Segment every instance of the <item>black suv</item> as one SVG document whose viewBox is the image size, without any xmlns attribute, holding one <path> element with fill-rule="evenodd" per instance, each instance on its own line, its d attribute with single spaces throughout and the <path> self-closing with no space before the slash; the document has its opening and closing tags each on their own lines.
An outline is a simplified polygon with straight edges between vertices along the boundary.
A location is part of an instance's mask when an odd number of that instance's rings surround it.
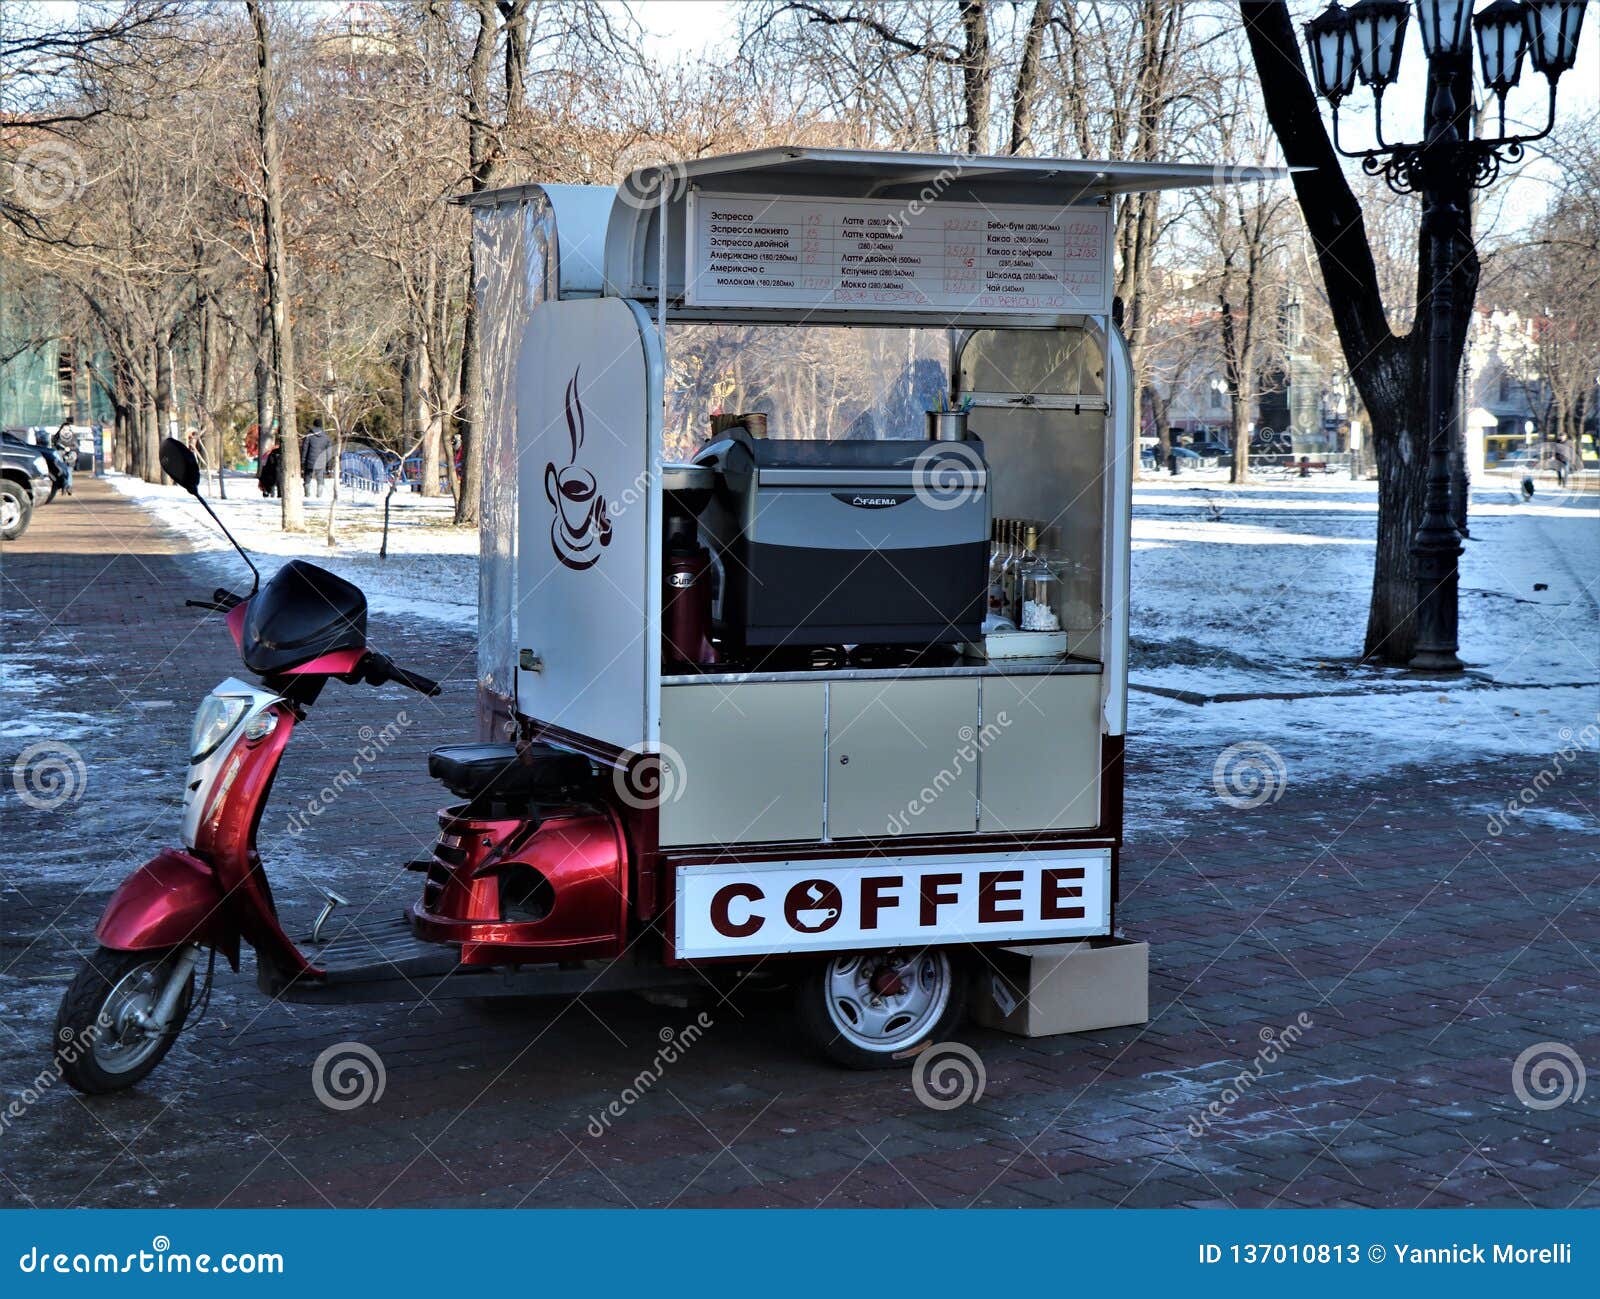
<svg viewBox="0 0 1600 1299">
<path fill-rule="evenodd" d="M 49 499 L 54 490 L 50 465 L 42 450 L 8 434 L 0 435 L 0 540 L 15 540 L 27 530 L 34 508 Z"/>
</svg>

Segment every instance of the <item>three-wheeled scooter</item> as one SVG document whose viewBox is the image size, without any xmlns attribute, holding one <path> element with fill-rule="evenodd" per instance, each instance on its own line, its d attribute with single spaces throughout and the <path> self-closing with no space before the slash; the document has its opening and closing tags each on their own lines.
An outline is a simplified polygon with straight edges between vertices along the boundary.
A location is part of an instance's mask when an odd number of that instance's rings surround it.
<svg viewBox="0 0 1600 1299">
<path fill-rule="evenodd" d="M 193 725 L 181 845 L 130 875 L 110 900 L 56 1025 L 65 1076 L 90 1093 L 129 1086 L 152 1070 L 184 1026 L 202 962 L 254 948 L 261 991 L 291 1001 L 363 1001 L 598 993 L 775 973 L 796 985 L 799 1022 L 834 1061 L 863 1068 L 902 1060 L 957 1029 L 971 960 L 1000 945 L 1110 940 L 1115 927 L 1125 724 L 1133 377 L 1112 304 L 1112 206 L 1120 194 L 1257 176 L 1210 167 L 782 148 L 639 171 L 618 188 L 530 184 L 471 196 L 485 384 L 477 742 L 435 749 L 428 769 L 451 792 L 415 905 L 384 925 L 322 923 L 299 945 L 280 926 L 255 836 L 284 746 L 331 681 L 438 689 L 368 647 L 361 591 L 313 564 L 291 562 L 247 597 L 216 595 L 254 684 L 230 678 L 207 696 Z M 162 467 L 193 493 L 199 474 L 184 447 L 166 444 Z"/>
</svg>

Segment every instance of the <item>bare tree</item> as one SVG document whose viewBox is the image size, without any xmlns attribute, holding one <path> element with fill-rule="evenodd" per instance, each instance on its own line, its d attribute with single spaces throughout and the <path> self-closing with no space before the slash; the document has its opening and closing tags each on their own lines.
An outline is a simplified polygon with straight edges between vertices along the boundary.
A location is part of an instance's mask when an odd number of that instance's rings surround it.
<svg viewBox="0 0 1600 1299">
<path fill-rule="evenodd" d="M 1410 662 L 1416 640 L 1417 566 L 1411 548 L 1424 508 L 1428 455 L 1425 368 L 1429 334 L 1420 316 L 1405 333 L 1391 328 L 1361 207 L 1345 178 L 1303 65 L 1289 9 L 1281 0 L 1242 0 L 1240 5 L 1268 116 L 1289 165 L 1299 168 L 1293 182 L 1327 290 L 1327 300 L 1349 367 L 1370 419 L 1379 478 L 1376 556 L 1364 656 L 1395 665 Z M 1468 243 L 1448 270 L 1454 302 L 1473 302 L 1479 275 L 1478 253 Z M 1431 233 L 1424 229 L 1418 243 L 1415 302 L 1426 303 L 1434 293 Z M 1457 103 L 1471 104 L 1470 50 L 1459 59 Z M 1465 341 L 1465 312 L 1448 343 L 1453 368 L 1458 368 Z M 1465 176 L 1449 200 L 1462 212 L 1472 211 L 1472 193 Z"/>
<path fill-rule="evenodd" d="M 282 200 L 282 159 L 279 151 L 277 93 L 268 20 L 260 0 L 246 0 L 255 39 L 257 116 L 262 188 L 262 219 L 267 312 L 272 328 L 272 353 L 279 432 L 282 525 L 285 530 L 300 530 L 304 523 L 299 440 L 295 410 L 295 366 Z"/>
</svg>

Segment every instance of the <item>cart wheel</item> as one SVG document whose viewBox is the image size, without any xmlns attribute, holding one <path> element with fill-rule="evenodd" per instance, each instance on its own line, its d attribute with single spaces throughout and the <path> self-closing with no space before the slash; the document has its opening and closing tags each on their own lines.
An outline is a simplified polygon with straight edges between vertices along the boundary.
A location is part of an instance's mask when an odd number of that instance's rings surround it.
<svg viewBox="0 0 1600 1299">
<path fill-rule="evenodd" d="M 815 1044 L 831 1060 L 846 1067 L 862 1069 L 890 1067 L 909 1061 L 912 1049 L 924 1042 L 941 1040 L 960 1023 L 965 1003 L 965 982 L 948 949 L 899 950 L 854 953 L 833 957 L 813 969 L 800 984 L 797 995 L 798 1018 Z"/>
</svg>

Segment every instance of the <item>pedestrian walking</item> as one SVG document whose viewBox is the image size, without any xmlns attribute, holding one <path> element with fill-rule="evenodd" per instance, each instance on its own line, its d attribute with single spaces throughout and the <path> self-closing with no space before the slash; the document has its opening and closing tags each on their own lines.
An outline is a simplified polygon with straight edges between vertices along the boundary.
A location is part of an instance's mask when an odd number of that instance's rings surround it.
<svg viewBox="0 0 1600 1299">
<path fill-rule="evenodd" d="M 278 495 L 281 489 L 281 454 L 279 446 L 275 445 L 261 458 L 257 476 L 259 490 L 264 497 L 270 498 Z"/>
<path fill-rule="evenodd" d="M 302 447 L 302 471 L 306 497 L 321 498 L 331 456 L 331 442 L 320 419 L 316 419 Z"/>
<path fill-rule="evenodd" d="M 50 440 L 60 460 L 62 468 L 62 489 L 68 497 L 72 495 L 72 482 L 78 454 L 77 435 L 70 423 L 63 422 Z"/>
</svg>

